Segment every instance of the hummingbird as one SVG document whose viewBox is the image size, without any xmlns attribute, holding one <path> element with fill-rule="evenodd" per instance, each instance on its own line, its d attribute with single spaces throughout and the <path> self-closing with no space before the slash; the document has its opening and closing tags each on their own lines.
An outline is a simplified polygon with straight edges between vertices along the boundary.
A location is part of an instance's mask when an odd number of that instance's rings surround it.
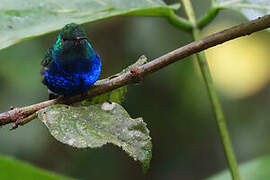
<svg viewBox="0 0 270 180">
<path fill-rule="evenodd" d="M 83 29 L 79 25 L 72 23 L 64 26 L 62 30 L 61 30 L 53 47 L 49 48 L 46 53 L 44 58 L 41 63 L 43 67 L 41 71 L 42 79 L 42 83 L 48 87 L 49 95 L 49 99 L 55 98 L 61 95 L 67 96 L 77 94 L 82 92 L 88 89 L 93 84 L 96 82 L 101 72 L 101 68 L 102 64 L 98 55 L 89 42 L 87 37 Z"/>
</svg>

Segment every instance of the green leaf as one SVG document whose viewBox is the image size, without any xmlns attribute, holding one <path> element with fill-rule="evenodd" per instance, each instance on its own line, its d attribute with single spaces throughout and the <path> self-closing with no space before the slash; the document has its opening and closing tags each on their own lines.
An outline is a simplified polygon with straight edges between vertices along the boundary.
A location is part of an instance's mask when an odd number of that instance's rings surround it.
<svg viewBox="0 0 270 180">
<path fill-rule="evenodd" d="M 25 0 L 21 1 L 13 0 L 0 0 L 0 49 L 4 48 L 21 41 L 27 39 L 57 30 L 63 27 L 64 25 L 72 22 L 80 24 L 90 22 L 121 15 L 159 16 L 168 16 L 172 13 L 173 9 L 179 8 L 179 4 L 175 6 L 168 6 L 161 0 L 87 0 L 65 1 L 43 0 Z"/>
<path fill-rule="evenodd" d="M 42 180 L 71 180 L 71 178 L 69 178 L 57 175 L 53 173 L 37 168 L 27 163 L 22 162 L 9 157 L 6 157 L 0 156 L 0 179 L 3 180 L 9 180 L 7 179 L 14 180 L 20 180 L 24 179 L 31 180 L 37 180 L 35 179 Z"/>
<path fill-rule="evenodd" d="M 111 143 L 120 147 L 130 155 L 135 160 L 139 160 L 142 164 L 144 172 L 148 169 L 152 154 L 151 151 L 152 146 L 149 131 L 146 127 L 146 123 L 144 123 L 142 118 L 132 119 L 122 106 L 116 103 L 109 103 L 105 103 L 87 106 L 74 107 L 65 105 L 54 105 L 41 110 L 37 113 L 39 118 L 48 128 L 52 136 L 61 142 L 77 148 L 88 148 L 86 147 L 94 148 L 103 146 L 104 144 Z"/>
<path fill-rule="evenodd" d="M 211 0 L 213 1 L 213 5 L 220 8 L 229 8 L 237 11 L 241 13 L 249 20 L 253 20 L 257 18 L 265 15 L 270 14 L 270 1 L 268 0 Z"/>
<path fill-rule="evenodd" d="M 119 88 L 109 92 L 102 94 L 98 96 L 93 97 L 91 100 L 86 100 L 82 101 L 82 105 L 88 106 L 89 105 L 99 104 L 105 102 L 114 102 L 120 104 L 124 101 L 125 95 L 127 91 L 127 87 L 125 86 L 120 88 Z"/>
<path fill-rule="evenodd" d="M 244 180 L 265 180 L 270 179 L 270 156 L 266 156 L 264 157 L 258 158 L 247 162 L 240 165 L 239 169 L 240 169 L 241 178 Z M 209 180 L 225 180 L 232 179 L 228 170 L 225 171 L 222 171 L 222 172 L 209 178 Z"/>
</svg>

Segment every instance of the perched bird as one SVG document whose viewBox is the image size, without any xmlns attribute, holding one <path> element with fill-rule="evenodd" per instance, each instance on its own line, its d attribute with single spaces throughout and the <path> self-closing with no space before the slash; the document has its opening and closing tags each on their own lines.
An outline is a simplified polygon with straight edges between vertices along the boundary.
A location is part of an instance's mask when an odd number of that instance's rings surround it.
<svg viewBox="0 0 270 180">
<path fill-rule="evenodd" d="M 60 95 L 71 95 L 80 93 L 84 91 L 97 81 L 101 71 L 101 63 L 100 59 L 98 55 L 94 50 L 89 42 L 85 33 L 81 27 L 76 24 L 72 23 L 66 25 L 61 31 L 53 47 L 49 48 L 44 58 L 41 63 L 43 67 L 41 71 L 42 79 L 42 83 L 48 87 L 49 91 L 49 99 L 53 99 Z"/>
</svg>

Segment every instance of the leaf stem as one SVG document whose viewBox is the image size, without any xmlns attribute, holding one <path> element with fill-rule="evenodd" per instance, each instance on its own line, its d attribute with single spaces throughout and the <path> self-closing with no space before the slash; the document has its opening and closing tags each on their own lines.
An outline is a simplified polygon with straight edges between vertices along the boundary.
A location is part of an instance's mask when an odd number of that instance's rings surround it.
<svg viewBox="0 0 270 180">
<path fill-rule="evenodd" d="M 195 26 L 197 25 L 195 13 L 194 13 L 192 5 L 190 1 L 191 0 L 182 0 L 186 14 L 190 22 Z"/>
<path fill-rule="evenodd" d="M 193 27 L 191 23 L 188 20 L 181 17 L 176 14 L 175 13 L 173 10 L 171 10 L 168 17 L 169 22 L 173 25 L 180 29 L 187 31 L 192 31 L 192 27 Z"/>
<path fill-rule="evenodd" d="M 202 29 L 203 28 L 211 22 L 212 22 L 212 20 L 216 17 L 218 13 L 221 8 L 222 7 L 214 7 L 209 10 L 207 12 L 204 16 L 199 19 L 197 23 L 198 27 L 198 28 Z"/>
<path fill-rule="evenodd" d="M 203 51 L 202 51 L 195 56 L 199 63 L 200 69 L 202 73 L 207 89 L 212 107 L 212 108 L 214 112 L 220 135 L 224 151 L 227 161 L 231 174 L 232 178 L 235 180 L 240 180 L 240 174 L 238 168 L 237 162 L 235 157 L 231 141 L 229 135 L 226 123 L 218 97 L 213 81 L 207 61 L 206 57 Z M 191 0 L 182 0 L 188 18 L 194 25 L 193 32 L 192 30 L 194 40 L 199 40 L 200 38 L 200 31 L 197 25 L 196 19 L 191 2 L 189 1 Z"/>
</svg>

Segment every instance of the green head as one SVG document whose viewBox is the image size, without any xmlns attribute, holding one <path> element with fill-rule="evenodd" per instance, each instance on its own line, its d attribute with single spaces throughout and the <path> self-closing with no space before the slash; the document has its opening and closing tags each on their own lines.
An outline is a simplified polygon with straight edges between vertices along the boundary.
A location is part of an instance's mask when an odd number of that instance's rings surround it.
<svg viewBox="0 0 270 180">
<path fill-rule="evenodd" d="M 87 39 L 86 35 L 83 29 L 78 25 L 74 23 L 69 24 L 65 25 L 63 29 L 61 31 L 59 35 L 59 37 L 65 41 L 75 41 L 79 39 Z"/>
<path fill-rule="evenodd" d="M 65 25 L 65 26 L 61 31 L 53 48 L 53 59 L 58 63 L 62 64 L 69 63 L 69 64 L 77 60 L 88 59 L 90 55 L 94 52 L 91 46 L 83 29 L 78 25 L 74 23 L 72 23 Z"/>
</svg>

